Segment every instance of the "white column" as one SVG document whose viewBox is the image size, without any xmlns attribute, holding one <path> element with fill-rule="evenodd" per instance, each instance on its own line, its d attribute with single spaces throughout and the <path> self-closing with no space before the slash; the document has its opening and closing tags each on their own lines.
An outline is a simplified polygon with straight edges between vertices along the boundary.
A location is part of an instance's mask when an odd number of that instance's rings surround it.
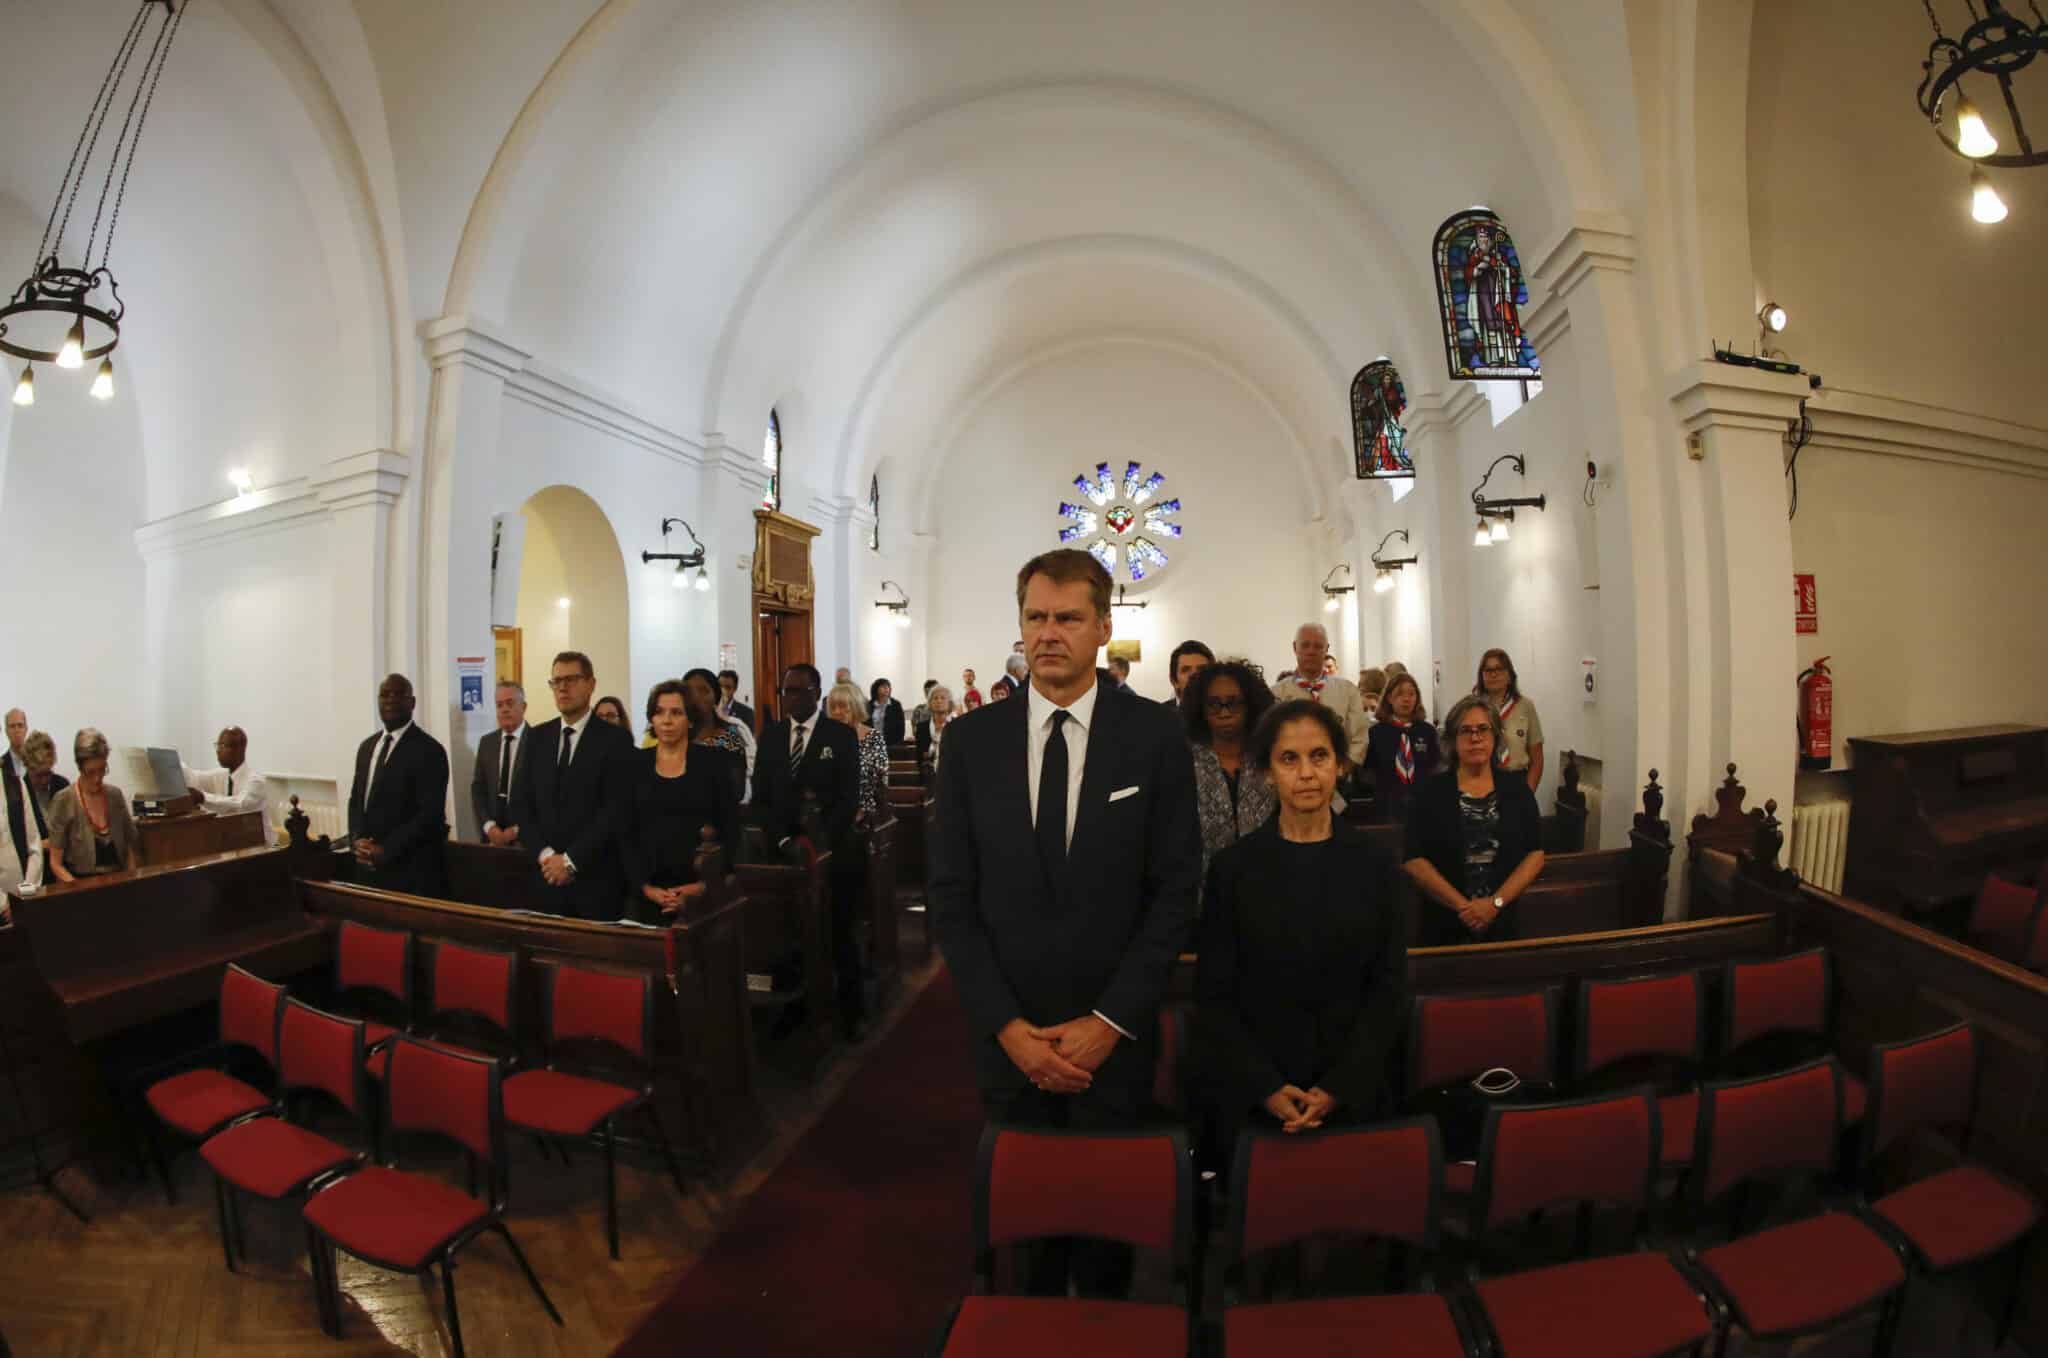
<svg viewBox="0 0 2048 1358">
<path fill-rule="evenodd" d="M 716 643 L 733 642 L 738 649 L 734 668 L 739 676 L 739 696 L 764 722 L 773 708 L 765 710 L 753 688 L 753 651 L 754 616 L 751 563 L 755 545 L 754 509 L 760 505 L 768 474 L 758 455 L 732 447 L 723 433 L 707 432 L 703 435 L 703 461 L 699 474 L 699 501 L 703 522 L 691 521 L 706 545 L 715 609 Z"/>
<path fill-rule="evenodd" d="M 330 563 L 329 626 L 333 683 L 330 711 L 333 728 L 327 743 L 327 762 L 345 798 L 357 741 L 373 727 L 375 692 L 387 670 L 387 596 L 393 511 L 411 471 L 411 459 L 395 451 L 379 449 L 332 460 L 307 483 L 326 513 Z"/>
</svg>

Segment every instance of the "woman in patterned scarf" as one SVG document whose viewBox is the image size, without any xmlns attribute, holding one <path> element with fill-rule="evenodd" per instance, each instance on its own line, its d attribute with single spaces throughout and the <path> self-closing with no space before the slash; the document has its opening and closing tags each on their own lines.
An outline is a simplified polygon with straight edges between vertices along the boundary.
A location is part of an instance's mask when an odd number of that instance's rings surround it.
<svg viewBox="0 0 2048 1358">
<path fill-rule="evenodd" d="M 1201 668 L 1185 683 L 1180 706 L 1194 761 L 1199 817 L 1202 831 L 1204 879 L 1213 855 L 1261 825 L 1276 812 L 1276 796 L 1264 770 L 1246 765 L 1245 748 L 1252 732 L 1275 700 L 1259 674 L 1246 663 L 1228 660 Z"/>
<path fill-rule="evenodd" d="M 1375 793 L 1374 818 L 1382 822 L 1405 823 L 1414 787 L 1435 772 L 1444 755 L 1438 733 L 1427 719 L 1415 678 L 1404 673 L 1389 681 L 1377 707 L 1376 723 L 1369 732 L 1365 768 L 1371 774 Z"/>
</svg>

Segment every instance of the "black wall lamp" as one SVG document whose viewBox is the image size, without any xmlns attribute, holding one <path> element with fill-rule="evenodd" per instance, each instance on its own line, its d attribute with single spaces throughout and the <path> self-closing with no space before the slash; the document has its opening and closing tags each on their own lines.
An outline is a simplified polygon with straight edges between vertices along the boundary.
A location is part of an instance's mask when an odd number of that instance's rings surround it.
<svg viewBox="0 0 2048 1358">
<path fill-rule="evenodd" d="M 1408 565 L 1419 563 L 1419 557 L 1413 555 L 1401 558 L 1384 558 L 1380 555 L 1389 541 L 1398 536 L 1405 544 L 1411 540 L 1406 529 L 1395 529 L 1386 535 L 1371 556 L 1371 563 L 1375 568 L 1374 592 L 1383 594 L 1394 588 L 1396 577 L 1394 573 Z"/>
<path fill-rule="evenodd" d="M 1512 463 L 1515 474 L 1527 476 L 1524 456 L 1517 454 L 1507 454 L 1499 458 L 1490 466 L 1471 496 L 1478 517 L 1473 545 L 1480 547 L 1509 540 L 1509 526 L 1513 521 L 1515 508 L 1534 508 L 1540 512 L 1546 510 L 1547 496 L 1488 498 L 1483 493 L 1492 474 L 1504 463 Z"/>
<path fill-rule="evenodd" d="M 1335 585 L 1331 582 L 1340 571 L 1348 575 L 1353 574 L 1348 563 L 1340 563 L 1330 570 L 1321 585 L 1326 597 L 1324 608 L 1326 612 L 1335 613 L 1340 609 L 1342 602 L 1342 595 L 1355 591 L 1355 584 Z"/>
<path fill-rule="evenodd" d="M 890 610 L 896 625 L 900 628 L 906 629 L 911 626 L 910 610 L 911 602 L 906 590 L 899 584 L 890 580 L 882 580 L 881 586 L 884 590 L 894 589 L 899 597 L 895 599 L 879 599 L 875 601 L 875 607 Z"/>
<path fill-rule="evenodd" d="M 660 531 L 666 548 L 669 532 L 678 525 L 688 534 L 693 544 L 693 550 L 686 552 L 653 552 L 642 550 L 643 565 L 658 561 L 674 561 L 676 565 L 673 583 L 676 589 L 681 590 L 693 584 L 686 572 L 695 567 L 694 588 L 699 592 L 709 592 L 711 584 L 705 565 L 706 561 L 706 549 L 686 521 L 678 517 L 662 519 Z"/>
</svg>

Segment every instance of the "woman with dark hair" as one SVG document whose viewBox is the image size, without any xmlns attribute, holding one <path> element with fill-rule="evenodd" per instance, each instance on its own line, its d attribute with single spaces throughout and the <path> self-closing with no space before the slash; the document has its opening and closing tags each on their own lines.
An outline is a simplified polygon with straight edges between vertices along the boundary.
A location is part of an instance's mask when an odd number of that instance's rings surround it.
<svg viewBox="0 0 2048 1358">
<path fill-rule="evenodd" d="M 1376 720 L 1368 735 L 1365 767 L 1372 777 L 1375 794 L 1375 819 L 1404 825 L 1414 786 L 1435 772 L 1442 759 L 1442 748 L 1437 731 L 1426 718 L 1416 679 L 1405 672 L 1387 681 L 1375 714 Z"/>
<path fill-rule="evenodd" d="M 881 731 L 886 745 L 892 746 L 902 744 L 906 739 L 905 715 L 901 703 L 892 696 L 892 684 L 886 679 L 877 679 L 869 687 L 868 723 Z"/>
<path fill-rule="evenodd" d="M 1195 1050 L 1204 1058 L 1195 1075 L 1198 1101 L 1208 1114 L 1206 1143 L 1215 1163 L 1226 1166 L 1234 1138 L 1247 1123 L 1295 1133 L 1373 1118 L 1381 1105 L 1388 1055 L 1406 1009 L 1406 926 L 1396 895 L 1367 840 L 1331 810 L 1344 767 L 1348 736 L 1335 711 L 1304 698 L 1278 704 L 1259 722 L 1245 748 L 1245 760 L 1269 782 L 1278 800 L 1275 817 L 1216 855 L 1207 872 L 1196 984 Z"/>
<path fill-rule="evenodd" d="M 1471 694 L 1454 705 L 1443 724 L 1453 750 L 1452 767 L 1424 782 L 1413 795 L 1403 851 L 1403 867 L 1420 894 L 1418 941 L 1423 946 L 1512 939 L 1519 935 L 1511 906 L 1542 870 L 1541 823 L 1535 795 L 1526 781 L 1499 769 L 1494 755 L 1501 741 L 1501 720 L 1487 699 Z"/>
<path fill-rule="evenodd" d="M 735 769 L 735 799 L 744 803 L 750 782 L 754 752 L 749 740 L 735 721 L 719 716 L 716 709 L 720 691 L 715 673 L 700 667 L 688 670 L 681 681 L 687 698 L 691 741 L 696 744 L 721 750 L 733 756 Z"/>
<path fill-rule="evenodd" d="M 1256 761 L 1246 759 L 1246 744 L 1251 733 L 1275 702 L 1261 676 L 1243 662 L 1228 661 L 1205 666 L 1186 681 L 1179 706 L 1194 761 L 1205 870 L 1215 853 L 1259 827 L 1273 815 L 1276 805 L 1273 790 Z"/>
<path fill-rule="evenodd" d="M 1473 693 L 1484 698 L 1499 718 L 1500 729 L 1495 758 L 1498 768 L 1523 774 L 1532 793 L 1539 788 L 1543 769 L 1543 729 L 1536 708 L 1520 691 L 1517 671 L 1505 650 L 1492 647 L 1482 654 Z"/>
<path fill-rule="evenodd" d="M 598 700 L 593 709 L 593 713 L 598 719 L 630 732 L 630 722 L 622 701 L 615 696 L 607 695 Z"/>
<path fill-rule="evenodd" d="M 677 679 L 658 683 L 650 692 L 645 713 L 657 739 L 654 748 L 636 753 L 628 825 L 621 841 L 629 888 L 627 916 L 652 924 L 704 890 L 694 867 L 704 826 L 715 830 L 726 866 L 735 861 L 740 830 L 735 778 L 741 760 L 728 749 L 692 741 L 692 729 L 704 710 L 715 708 L 715 699 L 690 691 L 695 686 Z"/>
</svg>

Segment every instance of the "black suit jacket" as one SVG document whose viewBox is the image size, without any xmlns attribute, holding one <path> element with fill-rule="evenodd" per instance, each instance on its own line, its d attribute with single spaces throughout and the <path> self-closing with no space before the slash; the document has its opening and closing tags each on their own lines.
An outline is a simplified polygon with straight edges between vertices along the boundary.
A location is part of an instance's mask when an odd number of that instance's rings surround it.
<svg viewBox="0 0 2048 1358">
<path fill-rule="evenodd" d="M 4 789 L 4 796 L 12 843 L 16 848 L 20 861 L 17 869 L 25 874 L 27 867 L 27 845 L 32 838 L 41 839 L 43 835 L 30 836 L 28 823 L 33 814 L 33 799 L 22 776 L 17 774 L 6 751 L 0 749 L 0 789 Z"/>
<path fill-rule="evenodd" d="M 730 706 L 729 715 L 746 726 L 750 732 L 757 732 L 755 713 L 748 705 L 736 700 Z"/>
<path fill-rule="evenodd" d="M 891 746 L 904 743 L 906 739 L 906 721 L 904 711 L 899 700 L 892 697 L 886 704 L 881 724 L 885 742 Z"/>
<path fill-rule="evenodd" d="M 1463 825 L 1458 796 L 1455 766 L 1421 781 L 1412 792 L 1401 860 L 1427 859 L 1452 887 L 1465 890 Z M 1494 778 L 1499 819 L 1498 841 L 1494 863 L 1496 886 L 1510 876 L 1528 855 L 1541 850 L 1541 813 L 1534 793 L 1520 776 L 1496 769 Z M 1519 936 L 1517 907 L 1510 904 L 1484 936 L 1474 937 L 1438 902 L 1417 891 L 1417 942 L 1423 947 L 1512 940 Z"/>
<path fill-rule="evenodd" d="M 859 744 L 852 728 L 819 713 L 802 758 L 793 771 L 788 757 L 792 729 L 787 719 L 771 722 L 760 736 L 756 759 L 753 797 L 772 848 L 780 840 L 800 832 L 804 792 L 816 794 L 824 841 L 815 847 L 834 852 L 834 871 L 851 872 L 857 865 L 864 871 L 864 860 L 855 855 L 854 819 L 859 810 Z"/>
<path fill-rule="evenodd" d="M 558 717 L 532 728 L 530 772 L 516 804 L 522 845 L 536 855 L 547 847 L 569 856 L 576 874 L 567 886 L 546 888 L 561 898 L 556 913 L 591 919 L 618 919 L 624 903 L 625 883 L 620 842 L 627 824 L 636 746 L 629 731 L 590 716 L 576 739 L 567 771 L 557 772 L 563 721 Z"/>
<path fill-rule="evenodd" d="M 527 779 L 533 728 L 524 727 L 514 751 L 510 783 L 507 793 L 509 804 L 504 821 L 499 820 L 496 809 L 503 732 L 495 728 L 480 740 L 471 780 L 470 797 L 479 835 L 487 822 L 497 822 L 500 830 L 519 823 L 516 818 L 521 789 Z"/>
<path fill-rule="evenodd" d="M 1064 881 L 1052 881 L 1040 862 L 1029 799 L 1027 722 L 1046 713 L 1036 693 L 964 714 L 947 725 L 936 790 L 936 832 L 930 844 L 929 893 L 937 935 L 972 1026 L 978 1082 L 986 1095 L 1022 1089 L 1026 1084 L 994 1038 L 1012 1018 L 1047 1026 L 1098 1012 L 1137 1039 L 1118 1043 L 1095 1077 L 1134 1091 L 1151 1080 L 1160 1003 L 1173 965 L 1195 921 L 1202 857 L 1194 777 L 1185 733 L 1171 712 L 1115 686 L 1101 669 Z"/>
<path fill-rule="evenodd" d="M 349 838 L 371 838 L 384 849 L 381 867 L 356 869 L 363 885 L 423 895 L 439 895 L 443 880 L 449 762 L 444 746 L 415 723 L 393 745 L 373 789 L 369 787 L 371 769 L 384 734 L 374 734 L 359 745 L 348 809 Z"/>
<path fill-rule="evenodd" d="M 1296 849 L 1281 838 L 1277 818 L 1218 853 L 1211 865 L 1199 931 L 1195 1046 L 1202 1059 L 1201 1083 L 1227 1117 L 1256 1106 L 1288 1082 L 1304 1090 L 1319 1086 L 1338 1098 L 1352 1119 L 1371 1118 L 1385 1082 L 1387 1057 L 1406 1017 L 1407 925 L 1387 862 L 1374 853 L 1365 837 L 1334 816 L 1332 842 L 1311 849 L 1330 889 L 1307 901 L 1286 895 Z"/>
</svg>

